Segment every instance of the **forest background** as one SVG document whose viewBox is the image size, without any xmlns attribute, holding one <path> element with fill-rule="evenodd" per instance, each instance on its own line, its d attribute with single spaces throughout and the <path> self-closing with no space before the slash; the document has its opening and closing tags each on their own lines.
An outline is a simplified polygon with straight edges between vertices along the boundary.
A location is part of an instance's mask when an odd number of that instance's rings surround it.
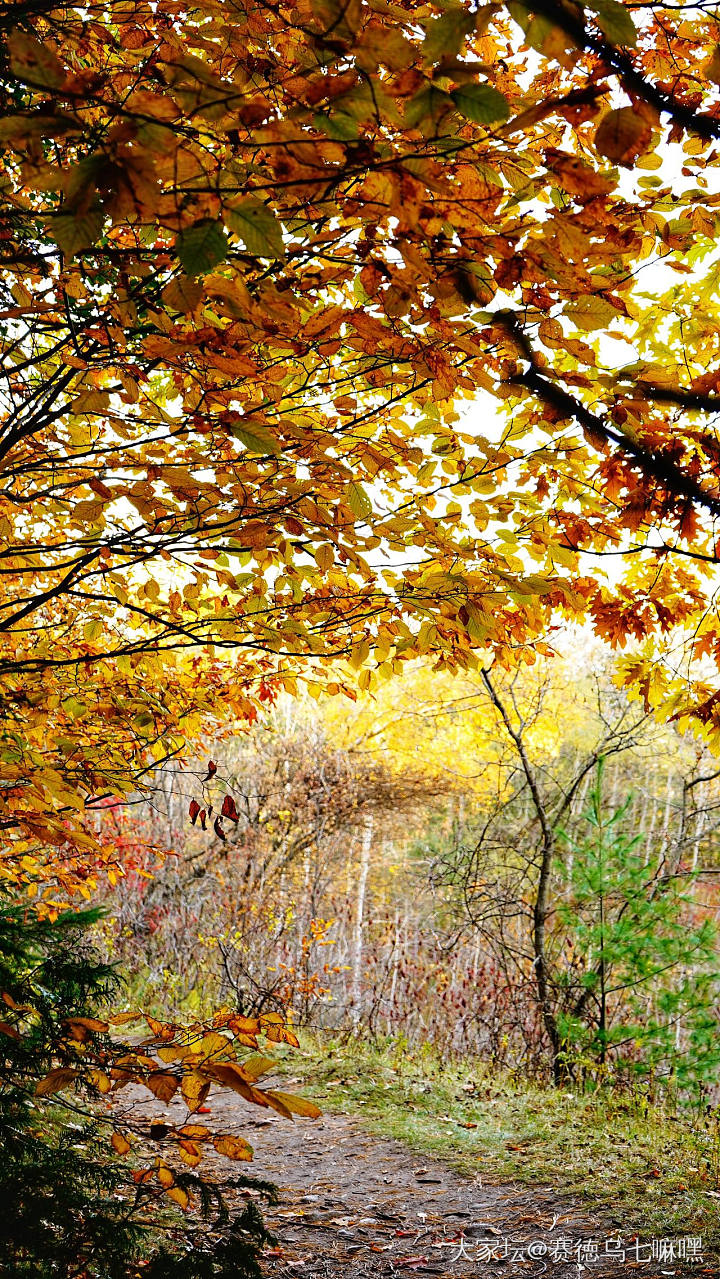
<svg viewBox="0 0 720 1279">
<path fill-rule="evenodd" d="M 224 1214 L 221 1188 L 203 1173 L 205 1152 L 242 1164 L 253 1154 L 242 1132 L 218 1132 L 196 1119 L 218 1087 L 287 1117 L 316 1115 L 314 1102 L 272 1085 L 269 1045 L 298 1049 L 298 1026 L 369 1035 L 467 1057 L 579 1096 L 602 1089 L 703 1117 L 695 1175 L 701 1193 L 717 1180 L 717 814 L 720 624 L 716 599 L 720 502 L 717 141 L 720 136 L 718 25 L 712 7 L 625 3 L 391 4 L 386 0 L 72 5 L 20 0 L 0 5 L 2 188 L 0 235 L 4 376 L 0 441 L 2 866 L 0 1119 L 10 1152 L 0 1186 L 17 1210 L 2 1239 L 20 1274 L 255 1274 L 264 1232 L 254 1200 L 219 1236 L 202 1227 L 202 1213 Z M 178 1122 L 121 1124 L 113 1108 L 126 1087 L 187 1107 Z"/>
</svg>

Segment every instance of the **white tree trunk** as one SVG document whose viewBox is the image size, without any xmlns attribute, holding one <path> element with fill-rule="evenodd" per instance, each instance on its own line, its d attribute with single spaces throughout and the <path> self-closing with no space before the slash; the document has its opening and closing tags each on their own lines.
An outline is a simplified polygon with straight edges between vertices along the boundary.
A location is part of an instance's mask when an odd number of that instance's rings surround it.
<svg viewBox="0 0 720 1279">
<path fill-rule="evenodd" d="M 373 818 L 370 814 L 365 821 L 360 851 L 357 881 L 352 956 L 351 1002 L 350 1011 L 351 1019 L 354 1026 L 358 1025 L 361 1013 L 362 984 L 363 937 L 365 898 L 371 851 L 373 830 Z"/>
</svg>

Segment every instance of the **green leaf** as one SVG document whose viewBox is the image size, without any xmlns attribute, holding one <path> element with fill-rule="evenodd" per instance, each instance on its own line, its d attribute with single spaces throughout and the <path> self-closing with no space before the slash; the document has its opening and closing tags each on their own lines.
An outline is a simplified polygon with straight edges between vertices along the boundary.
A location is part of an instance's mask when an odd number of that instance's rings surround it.
<svg viewBox="0 0 720 1279">
<path fill-rule="evenodd" d="M 475 16 L 464 5 L 453 4 L 447 6 L 442 15 L 432 20 L 427 27 L 423 48 L 423 54 L 426 61 L 434 62 L 445 56 L 455 57 L 460 51 L 467 35 L 474 30 Z"/>
<path fill-rule="evenodd" d="M 432 85 L 417 93 L 407 104 L 405 110 L 405 122 L 411 129 L 427 119 L 436 124 L 442 116 L 447 114 L 453 105 L 450 95 Z"/>
<path fill-rule="evenodd" d="M 91 247 L 100 236 L 103 228 L 104 216 L 101 208 L 89 209 L 85 214 L 62 213 L 53 218 L 50 228 L 51 234 L 58 246 L 68 259 Z"/>
<path fill-rule="evenodd" d="M 64 699 L 61 704 L 62 708 L 71 719 L 76 720 L 82 717 L 86 711 L 86 706 L 76 698 L 73 695 Z"/>
<path fill-rule="evenodd" d="M 233 424 L 230 428 L 230 433 L 244 445 L 248 452 L 264 455 L 279 453 L 278 443 L 270 433 L 260 425 L 252 422 L 248 424 Z"/>
<path fill-rule="evenodd" d="M 186 274 L 192 276 L 204 274 L 226 258 L 228 247 L 227 239 L 220 223 L 212 219 L 203 219 L 182 231 L 177 238 L 175 247 L 177 256 Z"/>
<path fill-rule="evenodd" d="M 469 84 L 454 90 L 451 95 L 458 110 L 468 119 L 476 123 L 485 124 L 507 120 L 510 114 L 508 102 L 502 94 L 492 86 Z"/>
<path fill-rule="evenodd" d="M 617 0 L 591 0 L 591 8 L 597 16 L 597 22 L 604 35 L 614 44 L 634 47 L 637 43 L 637 31 L 628 10 Z"/>
<path fill-rule="evenodd" d="M 347 499 L 349 507 L 355 516 L 359 519 L 366 519 L 372 512 L 372 504 L 363 487 L 358 482 L 352 482 L 349 486 L 347 493 Z"/>
<path fill-rule="evenodd" d="M 351 141 L 357 139 L 360 133 L 360 126 L 358 120 L 344 111 L 334 111 L 330 114 L 316 113 L 313 117 L 313 122 L 317 128 L 331 138 L 341 141 Z"/>
<path fill-rule="evenodd" d="M 281 224 L 272 209 L 259 200 L 250 197 L 226 209 L 225 218 L 228 226 L 240 237 L 249 253 L 266 258 L 276 258 L 284 255 L 284 245 Z"/>
</svg>

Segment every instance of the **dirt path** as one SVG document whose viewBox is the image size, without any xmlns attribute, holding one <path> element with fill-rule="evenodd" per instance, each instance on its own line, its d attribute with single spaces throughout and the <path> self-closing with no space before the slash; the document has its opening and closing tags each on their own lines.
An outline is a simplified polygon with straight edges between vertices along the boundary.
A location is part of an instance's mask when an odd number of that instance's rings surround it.
<svg viewBox="0 0 720 1279">
<path fill-rule="evenodd" d="M 708 1257 L 688 1265 L 670 1256 L 652 1256 L 652 1245 L 629 1238 L 621 1219 L 591 1220 L 581 1206 L 543 1186 L 533 1189 L 464 1180 L 441 1163 L 409 1152 L 402 1144 L 368 1134 L 355 1119 L 337 1115 L 291 1123 L 275 1115 L 259 1116 L 233 1095 L 217 1094 L 212 1101 L 212 1127 L 245 1135 L 256 1151 L 253 1165 L 238 1165 L 214 1155 L 214 1174 L 230 1178 L 238 1168 L 277 1183 L 281 1190 L 280 1205 L 263 1211 L 279 1245 L 265 1254 L 264 1269 L 269 1279 L 387 1279 L 391 1276 L 446 1275 L 453 1279 L 483 1279 L 487 1276 L 523 1276 L 529 1279 L 629 1279 L 633 1275 L 654 1279 L 692 1274 L 698 1278 L 719 1273 Z M 144 1117 L 168 1112 L 138 1100 Z M 177 1105 L 180 1122 L 185 1108 Z"/>
</svg>

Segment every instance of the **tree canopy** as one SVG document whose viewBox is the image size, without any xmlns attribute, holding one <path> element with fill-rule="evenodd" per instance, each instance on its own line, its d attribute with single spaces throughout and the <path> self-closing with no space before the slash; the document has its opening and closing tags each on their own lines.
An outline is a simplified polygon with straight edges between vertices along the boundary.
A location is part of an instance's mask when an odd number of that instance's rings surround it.
<svg viewBox="0 0 720 1279">
<path fill-rule="evenodd" d="M 507 666 L 547 646 L 557 617 L 586 618 L 615 645 L 691 627 L 695 654 L 713 666 L 720 652 L 720 623 L 713 602 L 720 458 L 714 424 L 720 375 L 714 174 L 720 114 L 717 18 L 695 8 L 618 3 L 402 4 L 378 0 L 300 0 L 299 4 L 122 0 L 80 6 L 25 0 L 0 6 L 3 198 L 0 253 L 4 382 L 0 439 L 3 600 L 0 665 L 7 689 L 1 748 L 6 781 L 0 818 L 12 849 L 7 872 L 31 883 L 38 878 L 37 844 L 55 848 L 55 883 L 91 877 L 99 852 L 83 810 L 136 785 L 141 774 L 219 713 L 247 719 L 300 675 L 336 690 L 353 667 L 363 688 L 426 653 L 450 671 L 473 665 L 479 648 Z M 695 721 L 710 738 L 720 731 L 720 695 L 706 669 L 696 680 L 635 644 L 624 670 L 647 704 Z"/>
</svg>

